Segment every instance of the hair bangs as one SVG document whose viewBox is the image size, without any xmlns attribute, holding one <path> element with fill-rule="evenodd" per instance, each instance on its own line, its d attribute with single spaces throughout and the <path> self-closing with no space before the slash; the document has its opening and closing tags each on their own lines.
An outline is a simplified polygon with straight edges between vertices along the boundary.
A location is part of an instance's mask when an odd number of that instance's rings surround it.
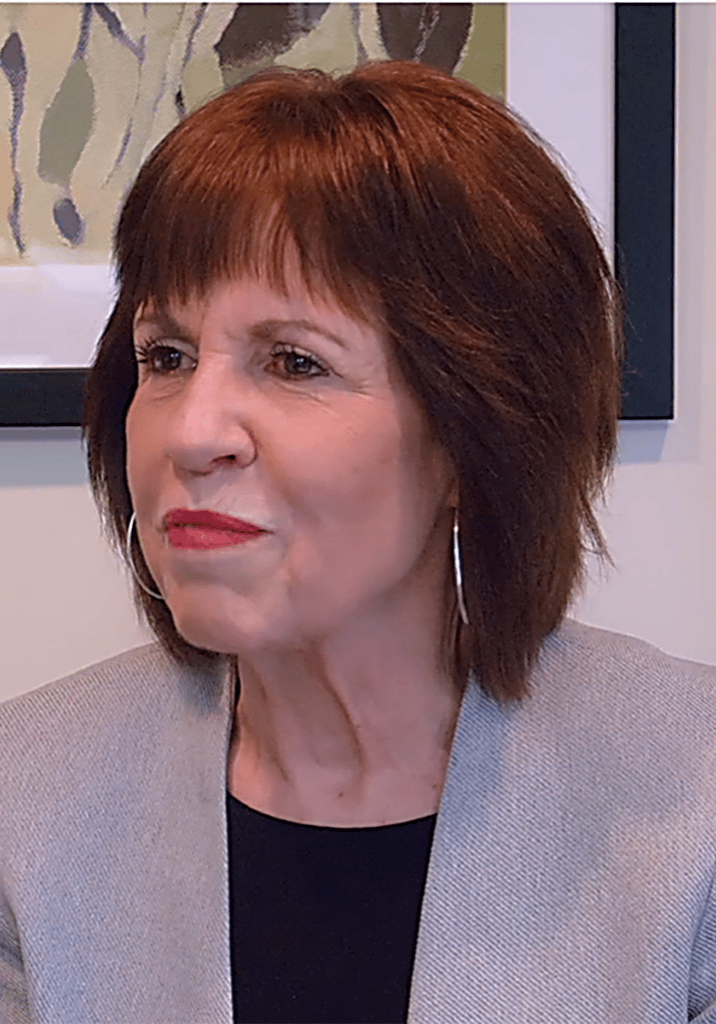
<svg viewBox="0 0 716 1024">
<path fill-rule="evenodd" d="M 210 150 L 225 148 L 225 153 L 206 155 L 208 140 L 189 130 L 177 146 L 182 125 L 161 144 L 145 165 L 127 199 L 115 235 L 115 260 L 121 297 L 133 310 L 150 301 L 160 306 L 204 296 L 216 282 L 251 277 L 265 281 L 271 288 L 287 296 L 296 285 L 305 287 L 311 297 L 336 302 L 346 314 L 373 325 L 381 320 L 375 286 L 357 269 L 350 246 L 346 244 L 346 224 L 331 214 L 330 192 L 336 157 L 316 147 L 312 160 L 300 160 L 295 138 L 273 139 L 270 149 L 259 133 L 242 136 L 240 151 L 236 151 L 237 131 L 233 125 L 229 139 L 216 138 Z"/>
</svg>

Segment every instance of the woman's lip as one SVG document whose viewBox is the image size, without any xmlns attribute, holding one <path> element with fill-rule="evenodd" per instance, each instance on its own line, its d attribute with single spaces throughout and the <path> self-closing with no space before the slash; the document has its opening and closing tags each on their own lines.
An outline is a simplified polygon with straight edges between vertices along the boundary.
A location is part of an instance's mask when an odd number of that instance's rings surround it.
<svg viewBox="0 0 716 1024">
<path fill-rule="evenodd" d="M 227 515 L 210 510 L 171 509 L 163 516 L 163 524 L 166 531 L 179 527 L 192 527 L 210 531 L 216 530 L 246 535 L 257 535 L 266 531 L 252 523 Z"/>
<path fill-rule="evenodd" d="M 201 527 L 193 525 L 178 525 L 169 528 L 166 532 L 167 539 L 172 548 L 183 550 L 207 550 L 239 546 L 245 544 L 250 544 L 259 537 L 266 535 L 264 531 L 247 531 L 231 530 Z"/>
</svg>

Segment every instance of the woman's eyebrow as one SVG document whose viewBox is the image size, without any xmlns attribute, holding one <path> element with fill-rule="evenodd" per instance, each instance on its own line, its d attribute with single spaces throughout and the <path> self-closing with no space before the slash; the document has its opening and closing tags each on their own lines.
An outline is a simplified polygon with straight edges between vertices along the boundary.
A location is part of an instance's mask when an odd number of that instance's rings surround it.
<svg viewBox="0 0 716 1024">
<path fill-rule="evenodd" d="M 160 310 L 150 310 L 136 317 L 134 324 L 134 329 L 143 326 L 148 326 L 157 328 L 164 333 L 171 335 L 182 340 L 192 340 L 191 333 L 183 326 L 167 311 L 159 309 Z"/>
<path fill-rule="evenodd" d="M 249 326 L 248 333 L 254 340 L 265 341 L 274 340 L 281 329 L 289 328 L 297 329 L 321 335 L 345 350 L 348 346 L 345 339 L 314 321 L 306 319 L 291 319 L 271 318 L 258 321 Z M 194 341 L 193 335 L 166 310 L 150 310 L 135 318 L 134 327 L 146 326 L 155 327 L 161 331 L 178 339 Z"/>
<path fill-rule="evenodd" d="M 279 319 L 275 318 L 260 321 L 252 324 L 249 330 L 251 335 L 260 340 L 269 340 L 275 337 L 279 330 L 286 327 L 295 328 L 324 336 L 330 341 L 344 349 L 348 347 L 345 339 L 317 323 L 306 319 Z"/>
</svg>

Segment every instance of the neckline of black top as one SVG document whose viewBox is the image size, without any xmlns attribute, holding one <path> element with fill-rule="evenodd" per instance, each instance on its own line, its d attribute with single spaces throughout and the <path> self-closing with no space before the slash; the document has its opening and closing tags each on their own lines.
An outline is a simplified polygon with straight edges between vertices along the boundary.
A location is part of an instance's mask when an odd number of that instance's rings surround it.
<svg viewBox="0 0 716 1024">
<path fill-rule="evenodd" d="M 433 825 L 438 817 L 435 813 L 404 821 L 380 825 L 360 826 L 337 826 L 298 822 L 287 819 L 280 818 L 254 808 L 240 800 L 227 789 L 227 796 L 229 807 L 233 808 L 233 813 L 238 815 L 243 814 L 263 820 L 269 826 L 273 825 L 287 829 L 292 827 L 296 829 L 343 833 L 375 832 L 405 829 L 428 824 Z"/>
</svg>

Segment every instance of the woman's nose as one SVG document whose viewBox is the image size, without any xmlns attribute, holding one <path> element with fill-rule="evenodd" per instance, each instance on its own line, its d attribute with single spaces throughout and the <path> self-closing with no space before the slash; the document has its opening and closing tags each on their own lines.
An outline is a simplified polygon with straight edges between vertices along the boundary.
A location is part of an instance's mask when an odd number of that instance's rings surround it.
<svg viewBox="0 0 716 1024">
<path fill-rule="evenodd" d="M 242 467 L 250 465 L 256 457 L 257 449 L 249 423 L 247 390 L 228 361 L 219 357 L 205 361 L 201 360 L 176 399 L 176 404 L 169 424 L 168 453 L 178 470 L 196 474 L 206 474 L 214 471 L 217 467 L 232 464 Z"/>
</svg>

